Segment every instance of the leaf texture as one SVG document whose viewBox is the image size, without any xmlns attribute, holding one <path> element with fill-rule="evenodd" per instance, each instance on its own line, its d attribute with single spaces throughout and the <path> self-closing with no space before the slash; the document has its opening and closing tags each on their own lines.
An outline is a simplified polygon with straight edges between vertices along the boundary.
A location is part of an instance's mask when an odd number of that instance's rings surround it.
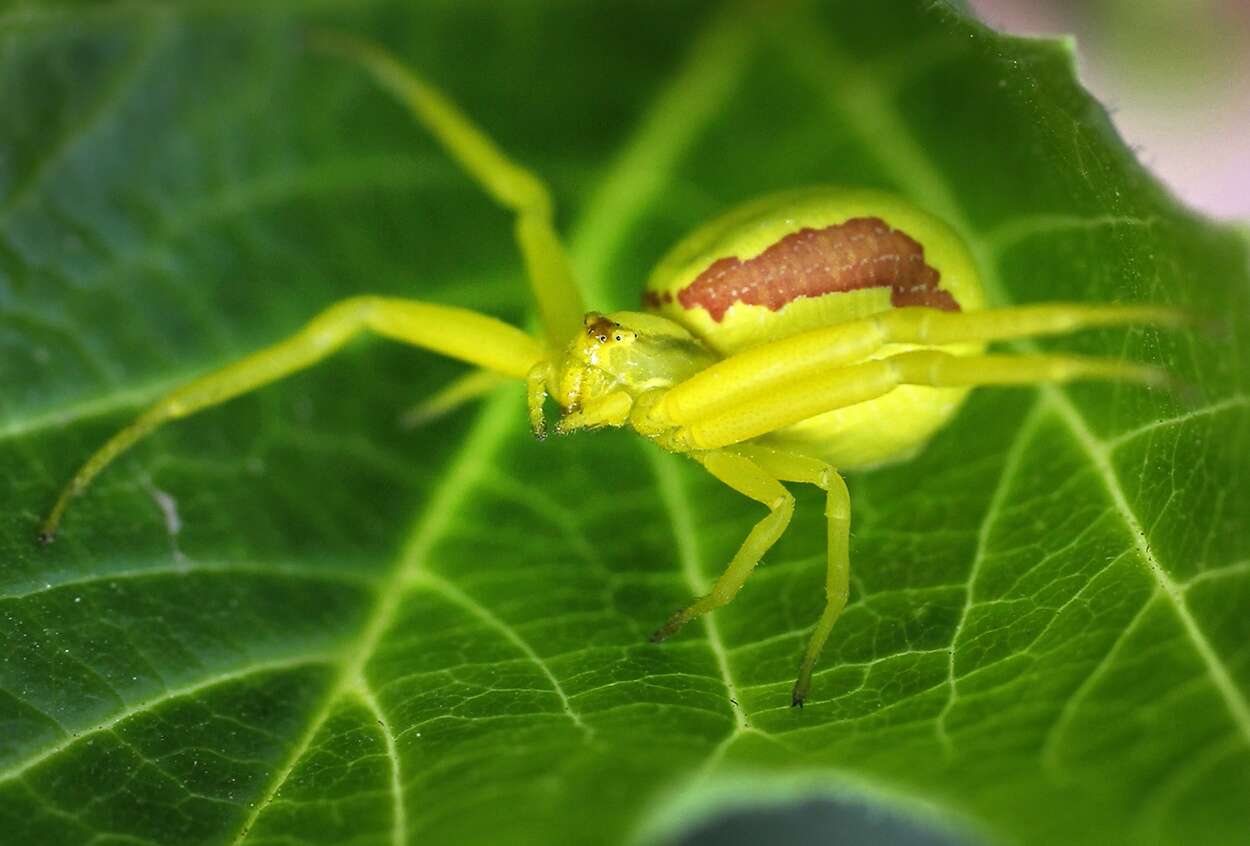
<svg viewBox="0 0 1250 846">
<path fill-rule="evenodd" d="M 438 3 L 23 6 L 5 13 L 0 136 L 0 702 L 0 827 L 14 843 L 609 843 L 670 837 L 698 812 L 760 797 L 849 791 L 1003 843 L 1230 842 L 1250 828 L 1250 410 L 1246 382 L 1250 286 L 1245 237 L 1185 211 L 1146 174 L 1075 79 L 1069 45 L 999 36 L 942 3 L 739 4 L 647 2 Z M 411 434 L 396 426 L 401 410 L 463 371 L 423 353 L 363 341 L 319 368 L 161 431 L 109 470 L 69 513 L 61 539 L 44 551 L 31 542 L 38 517 L 89 450 L 167 388 L 289 333 L 326 304 L 365 291 L 465 305 L 524 324 L 528 307 L 508 216 L 488 202 L 405 114 L 355 70 L 304 51 L 308 26 L 345 28 L 379 40 L 448 91 L 512 153 L 552 182 L 579 276 L 596 308 L 634 307 L 647 270 L 674 239 L 730 204 L 779 188 L 826 182 L 892 188 L 948 220 L 970 242 L 996 304 L 1070 300 L 1167 302 L 1219 320 L 1211 331 L 1094 331 L 1039 346 L 1166 363 L 1194 389 L 1180 398 L 1117 385 L 980 392 L 915 460 L 853 476 L 853 591 L 803 710 L 788 708 L 788 687 L 822 600 L 824 532 L 820 498 L 804 490 L 793 527 L 735 602 L 661 647 L 645 635 L 714 578 L 758 514 L 695 467 L 618 431 L 533 443 L 516 388 Z"/>
</svg>

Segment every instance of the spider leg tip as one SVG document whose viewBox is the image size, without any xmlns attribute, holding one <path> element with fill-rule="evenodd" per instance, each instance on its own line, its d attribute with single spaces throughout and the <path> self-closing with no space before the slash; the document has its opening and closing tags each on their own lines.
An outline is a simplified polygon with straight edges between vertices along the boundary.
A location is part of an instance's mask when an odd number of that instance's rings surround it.
<svg viewBox="0 0 1250 846">
<path fill-rule="evenodd" d="M 35 539 L 38 545 L 45 547 L 51 544 L 55 539 L 55 532 L 42 529 L 36 533 Z"/>
<path fill-rule="evenodd" d="M 670 623 L 666 623 L 650 635 L 649 640 L 650 643 L 661 643 L 667 640 L 678 630 L 679 626 L 675 626 Z"/>
<path fill-rule="evenodd" d="M 649 641 L 652 643 L 659 643 L 664 641 L 679 631 L 687 621 L 682 612 L 677 612 L 650 636 Z"/>
</svg>

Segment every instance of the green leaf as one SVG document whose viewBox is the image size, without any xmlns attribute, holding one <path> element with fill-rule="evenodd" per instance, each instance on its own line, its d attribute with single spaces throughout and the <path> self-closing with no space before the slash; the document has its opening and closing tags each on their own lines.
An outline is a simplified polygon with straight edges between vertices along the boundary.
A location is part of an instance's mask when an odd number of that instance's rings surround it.
<svg viewBox="0 0 1250 846">
<path fill-rule="evenodd" d="M 0 828 L 13 843 L 607 843 L 671 836 L 702 813 L 734 803 L 846 792 L 1003 842 L 1233 842 L 1250 826 L 1250 405 L 1245 381 L 1250 323 L 1246 238 L 1183 210 L 1142 169 L 1074 78 L 1070 44 L 1000 37 L 941 3 L 853 2 L 728 7 L 669 1 L 438 3 L 25 6 L 0 18 L 5 57 L 0 85 L 0 613 Z M 648 268 L 683 233 L 732 203 L 783 187 L 829 182 L 894 188 L 948 220 L 971 244 L 997 303 L 1073 300 L 1172 303 L 1222 320 L 1211 332 L 1098 331 L 1044 346 L 1165 363 L 1194 388 L 1183 400 L 1120 385 L 982 391 L 915 460 L 852 477 L 854 590 L 802 711 L 787 702 L 806 633 L 821 607 L 824 532 L 820 498 L 804 490 L 793 528 L 734 603 L 660 647 L 645 635 L 713 578 L 760 512 L 697 471 L 623 431 L 533 443 L 515 388 L 412 434 L 395 424 L 403 409 L 464 370 L 422 352 L 363 341 L 319 368 L 161 431 L 108 470 L 74 506 L 54 547 L 33 545 L 38 518 L 85 455 L 166 388 L 291 332 L 325 304 L 360 291 L 411 295 L 525 321 L 525 289 L 508 216 L 484 198 L 406 115 L 353 68 L 303 51 L 300 33 L 314 23 L 375 37 L 441 85 L 514 154 L 552 182 L 588 299 L 599 308 L 633 305 Z"/>
</svg>

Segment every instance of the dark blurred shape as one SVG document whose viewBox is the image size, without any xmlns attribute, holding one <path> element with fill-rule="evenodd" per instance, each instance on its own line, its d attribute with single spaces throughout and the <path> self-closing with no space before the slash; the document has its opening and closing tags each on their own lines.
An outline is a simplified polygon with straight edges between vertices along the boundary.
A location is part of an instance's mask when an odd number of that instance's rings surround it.
<svg viewBox="0 0 1250 846">
<path fill-rule="evenodd" d="M 849 797 L 837 798 L 814 798 L 794 803 L 745 808 L 709 819 L 680 838 L 665 842 L 666 846 L 757 846 L 761 844 L 834 844 L 838 846 L 973 846 L 977 841 L 925 825 L 922 821 Z"/>
</svg>

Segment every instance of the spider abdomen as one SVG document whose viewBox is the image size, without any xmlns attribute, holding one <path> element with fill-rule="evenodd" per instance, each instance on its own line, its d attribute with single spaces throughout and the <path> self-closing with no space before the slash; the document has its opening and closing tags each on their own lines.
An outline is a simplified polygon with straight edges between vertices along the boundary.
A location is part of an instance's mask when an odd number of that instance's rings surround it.
<svg viewBox="0 0 1250 846">
<path fill-rule="evenodd" d="M 681 324 L 722 356 L 815 328 L 850 321 L 904 306 L 924 306 L 949 311 L 971 311 L 983 307 L 984 298 L 974 262 L 959 237 L 938 219 L 896 196 L 873 190 L 820 187 L 768 196 L 733 210 L 702 227 L 674 247 L 649 279 L 643 298 L 647 309 Z M 966 389 L 903 386 L 882 397 L 806 420 L 770 436 L 843 467 L 865 466 L 907 457 L 954 414 L 966 394 Z M 871 357 L 882 357 L 918 347 L 892 343 Z M 947 351 L 966 354 L 980 351 L 980 344 L 944 346 Z"/>
<path fill-rule="evenodd" d="M 923 305 L 950 311 L 960 310 L 951 292 L 939 288 L 940 273 L 925 262 L 923 246 L 905 233 L 874 217 L 859 217 L 818 229 L 805 227 L 789 234 L 757 255 L 744 261 L 737 256 L 720 258 L 677 293 L 675 299 L 684 311 L 702 307 L 714 321 L 721 322 L 729 308 L 736 303 L 764 306 L 775 313 L 795 300 L 874 288 L 889 289 L 891 306 Z"/>
</svg>

